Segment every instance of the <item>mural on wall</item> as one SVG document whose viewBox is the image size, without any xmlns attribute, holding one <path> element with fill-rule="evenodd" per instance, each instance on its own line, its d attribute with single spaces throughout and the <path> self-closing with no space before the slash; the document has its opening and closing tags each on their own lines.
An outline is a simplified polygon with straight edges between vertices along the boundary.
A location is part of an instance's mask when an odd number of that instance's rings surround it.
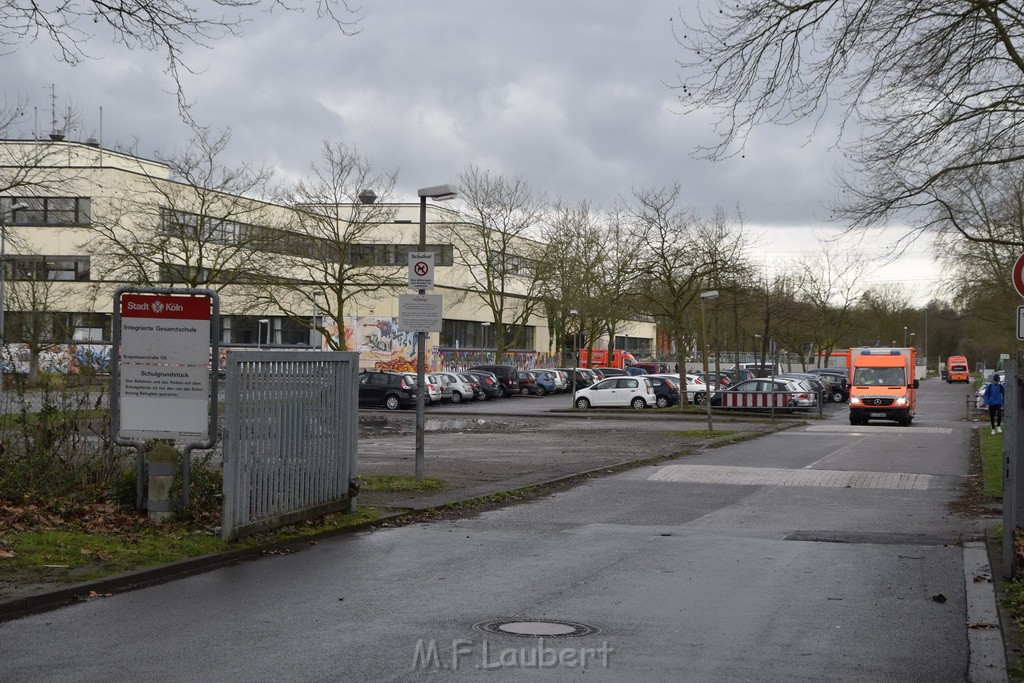
<svg viewBox="0 0 1024 683">
<path fill-rule="evenodd" d="M 108 374 L 110 366 L 110 344 L 57 344 L 40 352 L 38 360 L 40 371 L 62 374 L 80 374 L 85 368 L 101 374 Z M 4 373 L 29 374 L 31 354 L 27 344 L 13 343 L 6 346 L 4 362 Z"/>
</svg>

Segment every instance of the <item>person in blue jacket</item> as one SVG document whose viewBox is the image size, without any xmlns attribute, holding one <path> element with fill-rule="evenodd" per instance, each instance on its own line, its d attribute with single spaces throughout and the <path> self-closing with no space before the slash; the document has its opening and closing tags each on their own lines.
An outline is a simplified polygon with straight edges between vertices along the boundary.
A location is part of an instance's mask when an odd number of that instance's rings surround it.
<svg viewBox="0 0 1024 683">
<path fill-rule="evenodd" d="M 1002 431 L 1001 425 L 1003 413 L 1004 395 L 1004 388 L 1000 381 L 999 374 L 994 374 L 991 381 L 986 387 L 983 396 L 983 401 L 988 407 L 992 434 L 1001 433 Z"/>
</svg>

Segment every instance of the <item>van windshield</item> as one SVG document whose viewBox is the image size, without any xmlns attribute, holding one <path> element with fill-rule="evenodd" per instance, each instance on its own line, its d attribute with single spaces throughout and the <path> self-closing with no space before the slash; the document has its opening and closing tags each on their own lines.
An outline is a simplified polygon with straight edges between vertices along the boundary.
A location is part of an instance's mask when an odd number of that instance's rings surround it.
<svg viewBox="0 0 1024 683">
<path fill-rule="evenodd" d="M 906 384 L 904 368 L 857 368 L 854 377 L 854 384 L 858 386 L 900 386 Z"/>
</svg>

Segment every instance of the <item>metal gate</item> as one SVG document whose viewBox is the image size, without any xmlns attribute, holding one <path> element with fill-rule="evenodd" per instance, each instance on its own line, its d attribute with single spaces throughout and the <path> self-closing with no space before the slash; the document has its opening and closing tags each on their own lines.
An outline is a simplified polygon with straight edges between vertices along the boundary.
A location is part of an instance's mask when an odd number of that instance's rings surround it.
<svg viewBox="0 0 1024 683">
<path fill-rule="evenodd" d="M 358 354 L 349 352 L 293 351 L 238 351 L 227 354 L 223 454 L 224 472 L 222 538 L 230 539 L 332 512 L 352 509 L 355 500 L 350 494 L 350 481 L 356 471 L 358 403 Z"/>
</svg>

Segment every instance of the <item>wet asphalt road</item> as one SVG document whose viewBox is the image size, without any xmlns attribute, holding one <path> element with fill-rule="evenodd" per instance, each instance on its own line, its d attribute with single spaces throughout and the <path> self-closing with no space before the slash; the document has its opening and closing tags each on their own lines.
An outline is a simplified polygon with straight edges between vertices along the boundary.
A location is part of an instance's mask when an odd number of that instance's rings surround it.
<svg viewBox="0 0 1024 683">
<path fill-rule="evenodd" d="M 601 479 L 541 499 L 468 518 L 377 530 L 320 542 L 305 552 L 257 561 L 0 625 L 0 680 L 436 680 L 761 680 L 795 679 L 965 681 L 972 659 L 967 625 L 971 579 L 961 541 L 978 537 L 984 524 L 949 512 L 966 473 L 970 425 L 961 421 L 967 388 L 931 381 L 922 385 L 918 418 L 910 429 L 883 423 L 852 429 L 839 410 L 831 420 Z M 493 621 L 573 622 L 590 630 L 576 637 L 520 637 L 486 630 Z M 513 397 L 507 409 L 532 402 Z"/>
</svg>

